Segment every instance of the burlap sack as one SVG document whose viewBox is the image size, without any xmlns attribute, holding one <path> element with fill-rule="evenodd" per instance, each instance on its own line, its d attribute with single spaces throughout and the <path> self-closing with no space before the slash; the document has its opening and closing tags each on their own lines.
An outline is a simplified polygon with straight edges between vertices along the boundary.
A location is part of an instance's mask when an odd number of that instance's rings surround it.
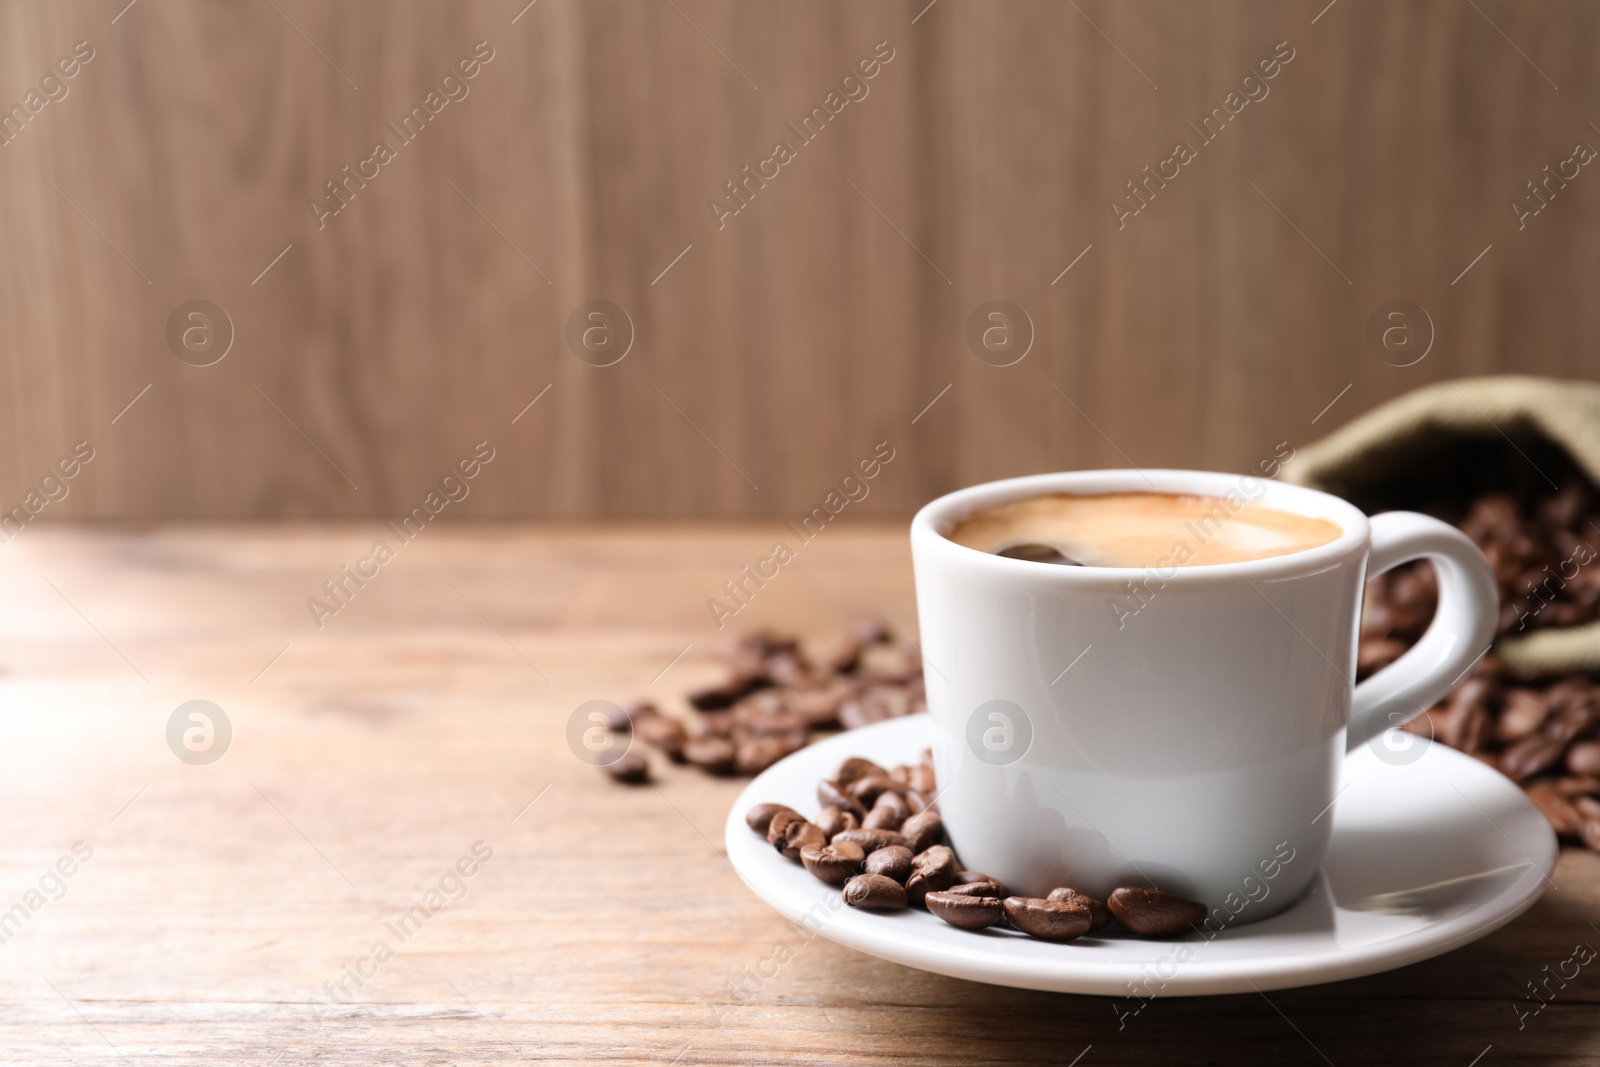
<svg viewBox="0 0 1600 1067">
<path fill-rule="evenodd" d="M 1283 478 L 1341 495 L 1369 512 L 1401 508 L 1438 512 L 1476 493 L 1522 484 L 1547 493 L 1578 476 L 1600 486 L 1600 384 L 1519 376 L 1495 376 L 1445 382 L 1425 387 L 1374 409 L 1299 452 L 1285 468 Z M 1503 636 L 1496 643 L 1496 652 L 1509 664 L 1555 670 L 1600 670 L 1600 621 L 1579 626 Z"/>
</svg>

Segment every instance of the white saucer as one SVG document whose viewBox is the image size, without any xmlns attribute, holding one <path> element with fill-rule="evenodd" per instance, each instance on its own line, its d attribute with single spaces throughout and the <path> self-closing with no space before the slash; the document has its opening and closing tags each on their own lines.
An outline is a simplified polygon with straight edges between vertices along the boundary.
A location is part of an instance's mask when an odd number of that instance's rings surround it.
<svg viewBox="0 0 1600 1067">
<path fill-rule="evenodd" d="M 1556 861 L 1558 843 L 1543 816 L 1515 784 L 1469 756 L 1435 743 L 1409 764 L 1391 765 L 1364 747 L 1346 760 L 1344 784 L 1332 812 L 1332 842 L 1319 879 L 1297 904 L 1271 919 L 1231 928 L 1210 939 L 1200 934 L 1173 940 L 1142 940 L 1118 934 L 1053 945 L 1006 930 L 962 931 L 919 909 L 886 915 L 843 907 L 839 889 L 823 884 L 747 828 L 743 815 L 753 803 L 775 800 L 810 816 L 818 811 L 815 788 L 846 756 L 863 755 L 885 766 L 916 762 L 933 729 L 926 715 L 914 715 L 843 733 L 789 756 L 753 780 L 728 815 L 725 832 L 729 858 L 751 890 L 787 918 L 850 948 L 904 965 L 963 979 L 1030 989 L 1113 996 L 1192 995 L 1250 992 L 1330 982 L 1394 969 L 1453 950 L 1511 921 L 1538 898 Z"/>
</svg>

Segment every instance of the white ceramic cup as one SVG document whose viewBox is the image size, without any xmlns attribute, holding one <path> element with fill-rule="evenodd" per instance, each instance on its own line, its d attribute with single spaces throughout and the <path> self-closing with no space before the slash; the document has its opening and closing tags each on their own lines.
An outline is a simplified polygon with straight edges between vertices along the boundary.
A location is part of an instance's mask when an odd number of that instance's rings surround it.
<svg viewBox="0 0 1600 1067">
<path fill-rule="evenodd" d="M 1487 649 L 1495 631 L 1499 597 L 1487 561 L 1469 538 L 1441 521 L 1406 511 L 1367 517 L 1350 503 L 1325 493 L 1250 476 L 1171 470 L 1105 470 L 1038 475 L 979 485 L 938 498 L 917 512 L 911 531 L 921 638 L 942 818 L 964 867 L 993 875 L 1023 896 L 1067 885 L 1101 898 L 1117 885 L 1151 886 L 1203 902 L 1224 922 L 1254 922 L 1284 909 L 1314 880 L 1329 839 L 1342 758 L 1366 743 L 1393 762 L 1410 758 L 1388 733 L 1443 697 Z M 1312 549 L 1260 560 L 1159 570 L 1063 566 L 1007 558 L 958 545 L 944 536 L 960 518 L 986 506 L 1045 493 L 1148 492 L 1209 495 L 1330 520 L 1343 530 L 1336 540 Z M 1439 576 L 1438 612 L 1421 641 L 1389 667 L 1354 685 L 1359 616 L 1365 579 L 1418 557 L 1431 560 Z M 1192 549 L 1216 528 L 1205 522 L 1186 535 Z"/>
</svg>

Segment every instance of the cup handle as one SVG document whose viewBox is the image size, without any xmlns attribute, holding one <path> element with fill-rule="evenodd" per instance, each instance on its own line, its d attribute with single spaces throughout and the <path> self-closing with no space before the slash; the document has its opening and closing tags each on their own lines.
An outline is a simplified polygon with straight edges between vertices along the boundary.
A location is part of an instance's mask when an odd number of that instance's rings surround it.
<svg viewBox="0 0 1600 1067">
<path fill-rule="evenodd" d="M 1371 517 L 1371 548 L 1366 577 L 1371 578 L 1410 560 L 1425 558 L 1432 562 L 1437 574 L 1438 600 L 1434 617 L 1420 641 L 1392 664 L 1354 687 L 1347 739 L 1347 753 L 1388 729 L 1403 725 L 1445 696 L 1490 646 L 1497 628 L 1499 596 L 1493 573 L 1481 550 L 1459 530 L 1439 520 L 1413 512 L 1388 512 Z"/>
</svg>

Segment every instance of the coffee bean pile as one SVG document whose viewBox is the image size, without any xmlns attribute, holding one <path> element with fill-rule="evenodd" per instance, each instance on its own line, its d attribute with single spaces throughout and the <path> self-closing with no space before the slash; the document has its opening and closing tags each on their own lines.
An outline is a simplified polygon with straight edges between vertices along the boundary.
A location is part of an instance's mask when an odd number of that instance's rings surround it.
<svg viewBox="0 0 1600 1067">
<path fill-rule="evenodd" d="M 1561 836 L 1600 852 L 1600 686 L 1586 674 L 1513 668 L 1490 652 L 1457 689 L 1406 728 L 1473 755 L 1521 784 Z M 1600 497 L 1587 482 L 1572 478 L 1558 492 L 1480 493 L 1466 507 L 1429 509 L 1457 525 L 1482 548 L 1495 573 L 1502 604 L 1497 631 L 1502 635 L 1526 633 L 1538 628 L 1575 626 L 1600 619 Z M 1358 677 L 1363 678 L 1392 663 L 1421 637 L 1436 607 L 1437 587 L 1432 566 L 1412 564 L 1388 572 L 1369 583 L 1358 656 Z"/>
<path fill-rule="evenodd" d="M 1158 938 L 1197 930 L 1208 914 L 1205 905 L 1168 893 L 1136 887 L 1116 888 L 1104 903 L 1070 887 L 1055 888 L 1043 898 L 1013 896 L 1000 881 L 984 873 L 964 869 L 944 836 L 930 754 L 925 751 L 920 763 L 886 769 L 860 756 L 844 760 L 832 778 L 818 783 L 819 815 L 812 821 L 783 804 L 759 803 L 745 813 L 747 825 L 786 857 L 798 861 L 821 882 L 841 887 L 844 903 L 857 909 L 891 912 L 920 906 L 952 926 L 971 931 L 1003 926 L 1044 941 L 1067 941 L 1102 930 L 1114 920 L 1128 933 Z"/>
<path fill-rule="evenodd" d="M 733 638 L 719 650 L 728 670 L 721 682 L 686 694 L 694 716 L 689 724 L 644 701 L 624 710 L 608 724 L 614 732 L 629 731 L 675 763 L 688 764 L 714 775 L 753 776 L 822 735 L 926 710 L 921 658 L 915 648 L 894 642 L 879 622 L 861 619 L 842 638 L 821 649 L 809 652 L 796 636 L 762 631 Z M 603 768 L 616 780 L 636 785 L 649 781 L 648 762 L 642 754 L 633 751 Z"/>
</svg>

